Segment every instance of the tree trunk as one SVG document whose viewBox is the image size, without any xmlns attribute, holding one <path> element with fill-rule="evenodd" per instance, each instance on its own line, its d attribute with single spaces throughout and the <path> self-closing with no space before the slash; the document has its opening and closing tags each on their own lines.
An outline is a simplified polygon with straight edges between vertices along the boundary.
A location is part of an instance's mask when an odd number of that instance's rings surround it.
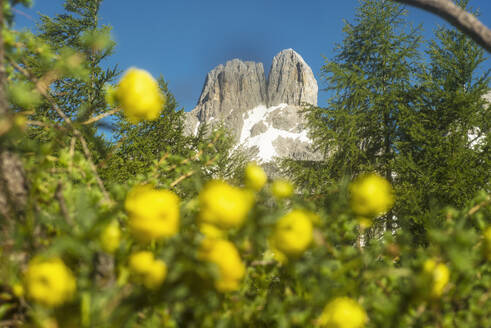
<svg viewBox="0 0 491 328">
<path fill-rule="evenodd" d="M 19 157 L 9 149 L 6 142 L 0 140 L 0 216 L 3 216 L 10 221 L 17 217 L 24 207 L 27 199 L 27 185 L 22 164 Z M 6 78 L 4 45 L 2 32 L 0 35 L 0 120 L 12 120 L 12 115 L 9 110 L 6 91 Z M 4 25 L 3 4 L 4 0 L 0 0 L 0 32 Z"/>
</svg>

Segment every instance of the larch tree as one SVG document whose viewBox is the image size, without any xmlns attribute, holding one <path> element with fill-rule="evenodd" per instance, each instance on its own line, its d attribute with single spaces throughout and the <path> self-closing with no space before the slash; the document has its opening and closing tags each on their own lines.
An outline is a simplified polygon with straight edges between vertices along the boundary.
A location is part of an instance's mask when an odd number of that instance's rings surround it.
<svg viewBox="0 0 491 328">
<path fill-rule="evenodd" d="M 435 39 L 431 40 L 427 52 L 429 63 L 418 77 L 419 86 L 414 95 L 412 106 L 404 107 L 399 125 L 401 137 L 397 145 L 399 153 L 396 162 L 397 177 L 396 188 L 398 202 L 396 210 L 404 220 L 400 223 L 413 231 L 418 241 L 424 241 L 424 232 L 426 227 L 440 224 L 446 218 L 442 210 L 446 206 L 460 207 L 474 197 L 479 190 L 489 190 L 491 178 L 491 152 L 489 146 L 489 138 L 491 117 L 488 104 L 484 97 L 489 91 L 489 70 L 485 71 L 482 66 L 486 58 L 484 50 L 466 35 L 456 29 L 439 26 L 435 32 Z M 465 10 L 469 1 L 458 1 L 459 5 Z"/>
<path fill-rule="evenodd" d="M 419 69 L 419 54 L 418 49 L 421 39 L 418 28 L 414 28 L 405 21 L 406 9 L 390 1 L 364 0 L 357 10 L 354 23 L 346 23 L 343 31 L 345 35 L 343 42 L 336 49 L 337 54 L 333 60 L 327 60 L 322 70 L 330 97 L 326 108 L 316 107 L 307 109 L 309 124 L 317 150 L 323 152 L 324 160 L 320 162 L 303 163 L 294 163 L 289 166 L 298 183 L 307 183 L 307 189 L 322 193 L 329 189 L 329 185 L 334 184 L 345 177 L 351 178 L 365 172 L 374 171 L 392 181 L 395 174 L 394 162 L 398 152 L 396 147 L 399 137 L 398 124 L 402 111 L 411 104 L 408 98 L 414 88 L 414 78 Z M 386 216 L 387 225 L 390 230 L 392 213 Z"/>
<path fill-rule="evenodd" d="M 60 73 L 71 67 L 48 67 L 52 70 L 47 74 L 42 55 L 37 54 L 29 57 L 26 61 L 26 68 L 37 76 L 49 76 L 52 80 L 45 81 L 50 84 L 50 94 L 61 110 L 71 119 L 88 141 L 89 145 L 97 158 L 104 157 L 107 150 L 103 138 L 96 133 L 101 129 L 109 127 L 107 121 L 100 120 L 95 124 L 89 124 L 94 117 L 101 114 L 107 115 L 110 109 L 105 99 L 105 86 L 115 80 L 120 73 L 117 66 L 105 68 L 104 61 L 113 54 L 115 45 L 110 36 L 111 27 L 100 23 L 99 13 L 102 0 L 66 0 L 64 4 L 65 13 L 51 17 L 41 14 L 40 23 L 36 26 L 39 31 L 37 37 L 50 47 L 45 52 L 53 52 L 61 58 L 69 58 L 68 65 L 72 64 L 80 71 L 72 77 L 59 78 Z M 59 122 L 63 120 L 53 109 L 52 104 L 46 103 L 39 107 L 36 112 L 31 118 L 37 120 L 50 120 Z M 34 129 L 30 132 L 44 142 L 51 140 L 53 136 L 46 136 L 43 129 Z M 73 136 L 67 135 L 64 139 L 64 145 L 69 144 L 70 140 L 74 140 Z"/>
</svg>

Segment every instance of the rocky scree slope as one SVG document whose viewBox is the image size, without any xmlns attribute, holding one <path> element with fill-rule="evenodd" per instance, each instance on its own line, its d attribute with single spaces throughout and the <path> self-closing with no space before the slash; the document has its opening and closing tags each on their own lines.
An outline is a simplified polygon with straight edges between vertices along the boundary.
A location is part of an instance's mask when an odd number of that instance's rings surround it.
<svg viewBox="0 0 491 328">
<path fill-rule="evenodd" d="M 270 162 L 276 157 L 291 158 L 302 160 L 314 160 L 319 158 L 319 154 L 314 153 L 311 149 L 311 141 L 308 137 L 305 121 L 300 112 L 305 105 L 317 105 L 318 85 L 311 69 L 299 54 L 290 48 L 282 51 L 274 57 L 268 79 L 266 79 L 263 64 L 249 61 L 245 62 L 238 59 L 234 59 L 216 67 L 208 73 L 202 92 L 197 105 L 194 109 L 186 114 L 185 130 L 188 135 L 196 134 L 200 125 L 206 123 L 211 129 L 221 124 L 229 130 L 236 142 L 237 147 L 243 147 L 253 159 L 263 163 Z"/>
</svg>

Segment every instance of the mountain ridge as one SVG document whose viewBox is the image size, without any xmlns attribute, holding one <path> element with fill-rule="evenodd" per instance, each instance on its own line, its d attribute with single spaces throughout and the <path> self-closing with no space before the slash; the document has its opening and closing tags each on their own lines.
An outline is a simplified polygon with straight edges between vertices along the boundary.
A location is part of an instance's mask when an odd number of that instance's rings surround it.
<svg viewBox="0 0 491 328">
<path fill-rule="evenodd" d="M 317 105 L 318 85 L 310 67 L 299 54 L 292 49 L 285 49 L 276 55 L 273 59 L 269 73 L 266 77 L 262 63 L 233 59 L 217 66 L 208 73 L 197 106 L 191 111 L 186 114 L 185 131 L 188 135 L 196 134 L 201 124 L 206 123 L 212 128 L 222 124 L 229 130 L 236 143 L 236 147 L 243 146 L 248 149 L 252 159 L 262 162 L 269 162 L 276 157 L 286 157 L 298 159 L 313 159 L 319 156 L 310 149 L 311 142 L 306 129 L 306 122 L 301 112 L 304 105 Z"/>
</svg>

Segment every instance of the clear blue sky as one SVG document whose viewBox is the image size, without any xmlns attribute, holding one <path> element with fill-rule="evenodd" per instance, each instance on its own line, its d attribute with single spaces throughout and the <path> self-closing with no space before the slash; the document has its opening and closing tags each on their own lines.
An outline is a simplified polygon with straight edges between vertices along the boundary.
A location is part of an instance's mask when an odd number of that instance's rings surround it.
<svg viewBox="0 0 491 328">
<path fill-rule="evenodd" d="M 180 104 L 188 111 L 194 107 L 200 94 L 207 72 L 219 64 L 234 58 L 263 62 L 267 71 L 274 55 L 285 48 L 292 48 L 302 55 L 318 79 L 320 87 L 325 87 L 320 78 L 320 70 L 324 60 L 322 56 L 332 58 L 335 44 L 342 41 L 343 20 L 352 21 L 359 0 L 249 0 L 245 1 L 229 0 L 152 0 L 104 0 L 100 13 L 102 24 L 113 26 L 113 37 L 117 43 L 116 53 L 104 64 L 109 65 L 118 64 L 122 70 L 134 66 L 148 70 L 155 76 L 163 75 Z M 36 0 L 33 8 L 16 7 L 23 13 L 17 13 L 16 28 L 33 28 L 41 13 L 52 16 L 63 12 L 63 0 Z M 444 24 L 444 20 L 415 8 L 410 7 L 408 20 L 416 24 L 423 23 L 425 39 L 431 38 L 432 30 L 439 24 Z M 470 6 L 481 9 L 481 22 L 491 27 L 491 0 L 470 0 Z M 325 105 L 325 93 L 319 93 L 319 105 Z M 485 68 L 491 68 L 490 59 L 485 62 Z"/>
</svg>

